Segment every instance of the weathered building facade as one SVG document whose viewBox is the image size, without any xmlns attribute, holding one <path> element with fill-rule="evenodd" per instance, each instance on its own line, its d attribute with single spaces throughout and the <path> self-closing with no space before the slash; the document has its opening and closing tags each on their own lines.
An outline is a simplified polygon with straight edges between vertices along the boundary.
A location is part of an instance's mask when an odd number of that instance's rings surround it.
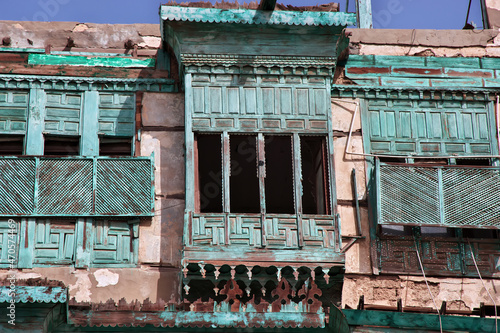
<svg viewBox="0 0 500 333">
<path fill-rule="evenodd" d="M 359 1 L 356 13 L 341 12 L 336 4 L 299 8 L 263 1 L 259 4 L 168 4 L 160 7 L 161 25 L 103 25 L 68 23 L 1 22 L 0 60 L 0 228 L 1 326 L 3 331 L 65 332 L 130 331 L 296 331 L 367 332 L 412 330 L 433 331 L 495 332 L 499 249 L 498 101 L 500 64 L 498 30 L 468 31 L 383 31 L 345 28 L 357 24 L 370 29 L 370 1 Z M 490 27 L 495 27 L 495 2 L 485 1 Z"/>
</svg>

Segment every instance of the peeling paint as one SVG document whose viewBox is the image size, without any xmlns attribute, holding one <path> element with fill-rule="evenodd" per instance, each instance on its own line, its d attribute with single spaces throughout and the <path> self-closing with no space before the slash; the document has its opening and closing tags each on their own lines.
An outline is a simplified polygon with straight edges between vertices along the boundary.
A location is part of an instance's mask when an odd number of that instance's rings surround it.
<svg viewBox="0 0 500 333">
<path fill-rule="evenodd" d="M 119 279 L 119 274 L 114 273 L 110 271 L 107 269 L 100 269 L 95 272 L 94 271 L 94 276 L 97 282 L 98 282 L 97 287 L 105 287 L 115 285 L 118 283 Z"/>
<path fill-rule="evenodd" d="M 92 286 L 88 271 L 75 271 L 71 273 L 74 274 L 77 279 L 76 283 L 69 285 L 69 291 L 70 297 L 74 297 L 77 302 L 91 302 L 91 293 L 90 289 Z"/>
</svg>

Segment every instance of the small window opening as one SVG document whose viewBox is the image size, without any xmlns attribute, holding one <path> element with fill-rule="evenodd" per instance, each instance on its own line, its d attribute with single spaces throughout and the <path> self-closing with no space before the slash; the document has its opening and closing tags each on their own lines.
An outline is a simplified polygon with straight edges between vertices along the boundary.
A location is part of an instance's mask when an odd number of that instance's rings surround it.
<svg viewBox="0 0 500 333">
<path fill-rule="evenodd" d="M 230 177 L 230 211 L 234 213 L 260 213 L 260 208 L 259 181 L 257 170 L 257 151 L 256 147 L 257 135 L 232 135 L 230 138 L 230 166 L 231 170 Z"/>
<path fill-rule="evenodd" d="M 293 170 L 292 145 L 291 136 L 265 136 L 265 155 L 266 159 L 265 164 L 266 172 L 265 185 L 266 213 L 276 213 L 295 214 L 294 203 Z"/>
<path fill-rule="evenodd" d="M 415 158 L 413 164 L 419 165 L 430 166 L 445 166 L 449 164 L 449 160 L 445 158 Z"/>
<path fill-rule="evenodd" d="M 474 238 L 493 239 L 497 239 L 498 237 L 498 231 L 493 229 L 479 229 L 465 228 L 463 229 L 462 230 L 462 234 L 464 238 Z"/>
<path fill-rule="evenodd" d="M 52 136 L 44 136 L 44 155 L 63 156 L 70 156 L 79 155 L 79 149 L 80 143 L 79 145 L 80 137 Z"/>
<path fill-rule="evenodd" d="M 456 161 L 456 165 L 469 166 L 490 166 L 490 159 L 476 159 L 466 158 L 458 159 L 457 157 Z"/>
<path fill-rule="evenodd" d="M 456 237 L 454 228 L 438 227 L 422 227 L 420 228 L 421 236 L 424 237 Z"/>
<path fill-rule="evenodd" d="M 395 163 L 399 163 L 402 164 L 406 163 L 406 158 L 388 157 L 379 157 L 380 162 L 385 163 L 391 164 Z"/>
<path fill-rule="evenodd" d="M 198 153 L 194 152 L 198 159 L 197 166 L 195 166 L 197 173 L 198 187 L 196 196 L 199 203 L 199 211 L 206 213 L 219 213 L 223 211 L 222 202 L 222 152 L 221 135 L 205 134 L 198 134 L 195 139 L 195 149 Z"/>
<path fill-rule="evenodd" d="M 395 225 L 380 225 L 380 227 L 381 235 L 386 236 L 411 236 L 412 234 L 412 227 L 407 226 Z"/>
<path fill-rule="evenodd" d="M 0 155 L 9 156 L 15 156 L 22 155 L 23 153 L 24 136 L 20 135 L 0 135 Z"/>
<path fill-rule="evenodd" d="M 104 137 L 100 137 L 99 142 L 99 156 L 132 156 L 132 138 L 124 138 Z"/>
<path fill-rule="evenodd" d="M 300 138 L 301 144 L 302 179 L 303 191 L 302 202 L 303 214 L 330 214 L 329 202 L 330 202 L 328 183 L 328 174 L 326 141 L 324 137 L 304 136 Z"/>
</svg>

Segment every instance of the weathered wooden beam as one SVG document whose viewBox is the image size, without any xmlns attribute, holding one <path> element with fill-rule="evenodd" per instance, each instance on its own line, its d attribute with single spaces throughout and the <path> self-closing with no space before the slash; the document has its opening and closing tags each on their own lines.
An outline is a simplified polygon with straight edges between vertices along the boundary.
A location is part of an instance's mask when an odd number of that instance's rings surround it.
<svg viewBox="0 0 500 333">
<path fill-rule="evenodd" d="M 258 9 L 263 10 L 274 10 L 275 6 L 277 1 L 275 0 L 261 0 L 259 5 Z"/>
<path fill-rule="evenodd" d="M 440 330 L 440 322 L 438 316 L 434 314 L 408 313 L 368 310 L 357 310 L 343 309 L 342 311 L 346 317 L 350 326 L 357 326 L 362 325 L 391 327 L 400 329 L 405 328 L 435 330 Z M 443 315 L 441 319 L 443 331 L 457 331 L 480 332 L 494 332 L 495 328 L 495 320 L 491 318 L 465 317 L 459 316 L 453 316 Z"/>
</svg>

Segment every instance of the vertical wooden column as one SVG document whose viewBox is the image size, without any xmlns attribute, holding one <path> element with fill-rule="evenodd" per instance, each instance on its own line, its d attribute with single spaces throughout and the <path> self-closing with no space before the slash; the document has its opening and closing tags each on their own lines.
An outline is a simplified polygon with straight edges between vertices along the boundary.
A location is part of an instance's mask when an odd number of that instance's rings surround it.
<svg viewBox="0 0 500 333">
<path fill-rule="evenodd" d="M 19 234 L 19 251 L 17 265 L 18 268 L 32 268 L 33 266 L 35 232 L 36 224 L 36 219 L 32 218 L 28 219 L 25 218 L 21 219 Z"/>
<path fill-rule="evenodd" d="M 75 244 L 76 248 L 75 267 L 80 268 L 85 268 L 90 266 L 92 261 L 93 232 L 92 226 L 93 222 L 93 218 L 78 218 L 76 224 L 75 228 L 76 232 L 76 240 Z"/>
<path fill-rule="evenodd" d="M 83 101 L 82 124 L 80 144 L 82 156 L 99 156 L 99 151 L 98 124 L 99 102 L 99 92 L 95 91 L 85 91 L 83 97 Z"/>
<path fill-rule="evenodd" d="M 185 162 L 186 167 L 185 171 L 186 175 L 185 180 L 185 207 L 184 230 L 184 245 L 192 245 L 192 220 L 195 207 L 195 186 L 194 177 L 195 173 L 194 158 L 194 135 L 192 125 L 193 103 L 192 78 L 192 74 L 187 73 L 184 78 L 185 90 L 185 145 L 186 149 Z"/>
<path fill-rule="evenodd" d="M 222 156 L 223 190 L 223 202 L 224 222 L 224 226 L 225 244 L 228 245 L 230 244 L 230 225 L 229 221 L 230 205 L 230 181 L 231 163 L 229 133 L 227 132 L 223 132 L 222 137 Z"/>
<path fill-rule="evenodd" d="M 294 133 L 292 139 L 293 154 L 294 158 L 293 165 L 295 183 L 294 181 L 295 195 L 295 212 L 297 220 L 297 228 L 298 246 L 303 248 L 304 244 L 303 236 L 302 213 L 302 193 L 303 189 L 302 182 L 301 156 L 301 151 L 300 138 L 298 133 Z"/>
<path fill-rule="evenodd" d="M 26 139 L 25 142 L 25 155 L 43 155 L 44 151 L 44 141 L 43 134 L 46 99 L 46 94 L 44 90 L 39 88 L 32 88 L 30 90 L 28 119 Z"/>
<path fill-rule="evenodd" d="M 372 15 L 371 0 L 356 0 L 357 17 L 358 27 L 364 29 L 369 29 L 373 28 L 372 21 Z"/>
<path fill-rule="evenodd" d="M 259 186 L 260 202 L 261 224 L 261 246 L 264 247 L 267 245 L 266 228 L 266 223 L 265 219 L 266 209 L 265 185 L 266 171 L 265 144 L 265 139 L 263 134 L 259 132 L 257 139 L 257 156 L 258 170 Z"/>
</svg>

